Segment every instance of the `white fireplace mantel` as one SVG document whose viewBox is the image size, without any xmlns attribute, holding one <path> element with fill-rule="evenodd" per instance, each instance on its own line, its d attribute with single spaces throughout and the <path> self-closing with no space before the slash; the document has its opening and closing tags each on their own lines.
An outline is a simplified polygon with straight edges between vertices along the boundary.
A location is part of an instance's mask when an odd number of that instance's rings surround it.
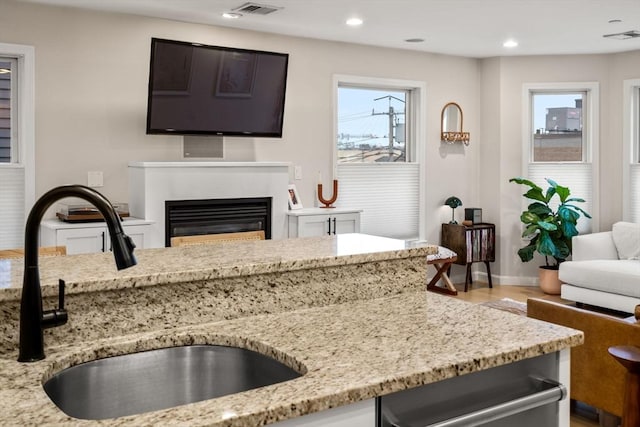
<svg viewBox="0 0 640 427">
<path fill-rule="evenodd" d="M 189 200 L 257 197 L 272 197 L 272 239 L 282 239 L 286 237 L 286 213 L 288 209 L 288 201 L 287 192 L 289 180 L 289 163 L 283 162 L 130 162 L 129 167 L 129 181 L 130 195 L 129 208 L 131 216 L 154 221 L 149 247 L 164 247 L 165 238 L 165 200 Z"/>
</svg>

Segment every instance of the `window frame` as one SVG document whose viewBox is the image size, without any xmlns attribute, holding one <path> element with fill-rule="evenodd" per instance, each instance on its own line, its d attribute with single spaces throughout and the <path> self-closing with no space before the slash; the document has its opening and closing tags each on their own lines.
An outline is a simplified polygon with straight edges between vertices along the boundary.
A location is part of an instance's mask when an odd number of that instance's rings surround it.
<svg viewBox="0 0 640 427">
<path fill-rule="evenodd" d="M 405 150 L 405 161 L 398 163 L 417 163 L 415 159 L 415 145 L 413 125 L 413 107 L 412 100 L 414 96 L 412 88 L 408 88 L 384 86 L 374 86 L 339 82 L 336 88 L 336 130 L 334 135 L 338 135 L 338 120 L 337 116 L 339 105 L 339 95 L 338 93 L 341 88 L 347 88 L 365 90 L 372 90 L 384 92 L 386 90 L 397 92 L 404 92 L 405 99 L 404 126 Z M 337 141 L 335 141 L 334 156 L 336 164 L 345 164 L 338 161 L 338 156 Z M 367 162 L 353 162 L 356 163 L 369 163 Z"/>
<path fill-rule="evenodd" d="M 586 90 L 554 90 L 545 89 L 541 90 L 530 90 L 529 95 L 530 103 L 529 107 L 530 111 L 529 124 L 530 131 L 529 136 L 529 163 L 590 163 L 591 159 L 591 152 L 590 148 L 591 144 L 589 132 L 585 132 L 585 128 L 588 129 L 591 125 L 591 121 L 589 114 L 591 108 L 588 104 L 589 94 Z M 582 97 L 582 135 L 581 160 L 567 160 L 559 161 L 555 160 L 549 161 L 535 161 L 534 157 L 535 151 L 534 136 L 535 124 L 534 126 L 535 116 L 535 112 L 533 107 L 534 95 L 568 95 L 570 94 L 580 94 Z"/>
<path fill-rule="evenodd" d="M 18 79 L 16 78 L 18 74 L 18 62 L 16 57 L 0 56 L 0 62 L 8 62 L 11 64 L 10 83 L 10 100 L 9 104 L 10 112 L 9 122 L 10 130 L 9 139 L 10 145 L 9 162 L 0 162 L 3 165 L 11 164 L 19 162 L 20 155 L 17 130 L 17 117 L 18 104 L 17 100 L 18 88 Z"/>
<path fill-rule="evenodd" d="M 591 194 L 591 232 L 599 231 L 600 206 L 599 199 L 599 120 L 599 82 L 552 82 L 548 83 L 523 83 L 522 104 L 522 162 L 521 169 L 523 176 L 528 176 L 529 164 L 566 165 L 590 164 L 592 185 Z M 533 134 L 534 130 L 533 115 L 533 93 L 570 93 L 585 92 L 586 96 L 583 102 L 583 145 L 583 161 L 533 162 Z"/>
<path fill-rule="evenodd" d="M 12 159 L 10 163 L 0 164 L 0 168 L 24 168 L 25 210 L 25 219 L 35 200 L 35 47 L 26 45 L 0 43 L 0 57 L 13 58 L 17 60 L 16 68 L 17 80 L 15 99 L 16 111 L 12 111 Z M 14 124 L 17 129 L 13 129 Z M 14 148 L 17 153 L 13 153 Z"/>
<path fill-rule="evenodd" d="M 333 95 L 332 111 L 333 115 L 332 156 L 332 180 L 338 176 L 338 154 L 336 137 L 338 133 L 338 88 L 342 86 L 379 89 L 407 90 L 407 96 L 405 113 L 406 159 L 402 164 L 417 164 L 419 169 L 418 212 L 418 239 L 422 241 L 426 240 L 426 211 L 425 206 L 427 198 L 427 189 L 425 183 L 426 147 L 426 118 L 427 114 L 426 97 L 426 83 L 422 81 L 384 78 L 339 74 L 334 74 L 332 83 Z M 360 165 L 371 165 L 365 163 Z"/>
<path fill-rule="evenodd" d="M 632 186 L 631 180 L 632 164 L 634 168 L 640 168 L 640 79 L 628 79 L 623 81 L 623 132 L 622 183 L 623 221 L 632 221 L 634 217 L 631 194 Z"/>
</svg>

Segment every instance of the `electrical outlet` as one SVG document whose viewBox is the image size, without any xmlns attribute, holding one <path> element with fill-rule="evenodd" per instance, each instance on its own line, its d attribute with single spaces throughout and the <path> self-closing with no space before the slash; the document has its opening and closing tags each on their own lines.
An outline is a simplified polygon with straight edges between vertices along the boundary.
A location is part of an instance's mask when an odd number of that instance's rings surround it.
<svg viewBox="0 0 640 427">
<path fill-rule="evenodd" d="M 302 170 L 301 166 L 295 166 L 294 169 L 294 176 L 295 180 L 301 180 L 302 178 Z"/>
<path fill-rule="evenodd" d="M 87 180 L 88 184 L 86 184 L 90 187 L 103 187 L 103 172 L 101 171 L 89 171 Z"/>
</svg>

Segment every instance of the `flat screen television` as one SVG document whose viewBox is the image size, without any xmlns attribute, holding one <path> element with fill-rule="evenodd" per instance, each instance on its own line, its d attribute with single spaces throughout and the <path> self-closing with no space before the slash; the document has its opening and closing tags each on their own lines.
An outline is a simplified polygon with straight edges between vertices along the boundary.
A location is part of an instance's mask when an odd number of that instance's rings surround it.
<svg viewBox="0 0 640 427">
<path fill-rule="evenodd" d="M 282 133 L 288 62 L 288 54 L 205 45 L 194 43 L 152 38 L 147 111 L 147 134 L 220 135 L 258 137 L 281 137 Z"/>
</svg>

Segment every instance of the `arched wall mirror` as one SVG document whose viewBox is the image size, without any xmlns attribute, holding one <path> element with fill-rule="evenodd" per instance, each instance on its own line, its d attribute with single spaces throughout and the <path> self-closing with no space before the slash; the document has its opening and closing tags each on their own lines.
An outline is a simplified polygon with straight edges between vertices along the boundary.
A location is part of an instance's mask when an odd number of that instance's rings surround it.
<svg viewBox="0 0 640 427">
<path fill-rule="evenodd" d="M 441 140 L 451 144 L 457 142 L 461 142 L 467 145 L 469 144 L 470 136 L 469 132 L 463 132 L 463 113 L 461 108 L 456 102 L 450 102 L 443 107 L 441 115 Z"/>
</svg>

